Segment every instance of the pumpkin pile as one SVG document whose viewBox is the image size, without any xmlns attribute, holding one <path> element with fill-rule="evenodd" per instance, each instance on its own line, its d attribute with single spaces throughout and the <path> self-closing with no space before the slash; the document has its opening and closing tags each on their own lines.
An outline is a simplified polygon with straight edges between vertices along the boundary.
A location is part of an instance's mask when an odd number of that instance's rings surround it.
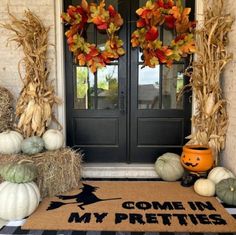
<svg viewBox="0 0 236 235">
<path fill-rule="evenodd" d="M 33 181 L 36 177 L 36 169 L 32 163 L 28 163 L 22 162 L 8 164 L 1 166 L 0 170 L 0 174 L 5 181 L 0 184 L 0 218 L 6 220 L 20 220 L 28 216 L 33 213 L 39 204 L 40 198 L 40 193 L 37 185 Z"/>
<path fill-rule="evenodd" d="M 24 139 L 23 138 L 23 137 L 19 132 L 15 131 L 10 131 L 10 130 L 0 133 L 0 153 L 3 154 L 16 154 L 21 152 L 21 150 L 23 154 L 29 155 L 33 155 L 42 152 L 44 149 L 49 150 L 55 150 L 59 149 L 63 146 L 64 140 L 63 134 L 59 131 L 54 129 L 49 129 L 43 134 L 42 138 L 38 136 L 34 136 Z"/>
<path fill-rule="evenodd" d="M 213 168 L 209 173 L 206 178 L 200 178 L 196 180 L 193 187 L 194 191 L 198 194 L 202 196 L 212 196 L 216 195 L 220 200 L 227 204 L 236 206 L 236 178 L 234 174 L 229 170 L 224 167 L 218 167 Z M 204 163 L 204 154 L 202 158 L 197 159 L 196 154 L 188 154 L 186 159 L 186 151 L 181 157 L 174 153 L 166 153 L 158 157 L 155 163 L 155 170 L 157 174 L 162 180 L 167 181 L 176 181 L 182 178 L 185 172 L 184 169 L 193 172 L 203 172 L 211 166 L 212 166 L 212 159 Z M 206 152 L 210 149 L 204 149 L 207 155 L 210 153 Z"/>
<path fill-rule="evenodd" d="M 236 179 L 233 173 L 229 170 L 224 167 L 214 167 L 209 173 L 207 179 L 199 179 L 195 182 L 194 187 L 195 192 L 200 195 L 205 196 L 212 196 L 216 195 L 220 200 L 227 204 L 232 205 L 236 205 Z"/>
</svg>

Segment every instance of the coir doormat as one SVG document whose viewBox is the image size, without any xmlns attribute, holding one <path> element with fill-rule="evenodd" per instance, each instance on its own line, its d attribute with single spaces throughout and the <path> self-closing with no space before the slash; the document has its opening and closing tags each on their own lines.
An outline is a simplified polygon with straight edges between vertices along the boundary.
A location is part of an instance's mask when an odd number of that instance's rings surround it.
<svg viewBox="0 0 236 235">
<path fill-rule="evenodd" d="M 80 188 L 64 195 L 58 195 L 57 197 L 44 199 L 35 213 L 28 218 L 22 229 L 39 230 L 62 230 L 125 231 L 165 232 L 236 232 L 236 224 L 235 220 L 214 197 L 203 197 L 196 194 L 191 187 L 189 188 L 182 187 L 179 182 L 134 182 L 120 181 L 118 182 L 89 181 L 82 182 Z"/>
</svg>

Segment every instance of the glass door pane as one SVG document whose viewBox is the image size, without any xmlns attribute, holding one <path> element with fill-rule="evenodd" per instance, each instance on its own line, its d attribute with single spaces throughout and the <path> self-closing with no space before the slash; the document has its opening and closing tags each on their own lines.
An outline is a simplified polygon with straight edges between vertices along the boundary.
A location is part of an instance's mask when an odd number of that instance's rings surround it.
<svg viewBox="0 0 236 235">
<path fill-rule="evenodd" d="M 141 109 L 158 109 L 159 107 L 159 93 L 160 75 L 159 77 L 160 71 L 160 66 L 155 67 L 157 68 L 152 68 L 146 67 L 142 68 L 142 65 L 139 65 L 138 82 L 139 80 L 138 87 L 138 108 Z"/>
<path fill-rule="evenodd" d="M 182 97 L 179 98 L 178 96 L 184 86 L 184 64 L 174 64 L 171 69 L 167 68 L 168 67 L 163 66 L 162 87 L 162 109 L 183 109 L 183 101 Z"/>
<path fill-rule="evenodd" d="M 99 69 L 97 73 L 97 95 L 98 103 L 97 108 L 100 109 L 118 109 L 118 88 L 119 90 L 118 81 L 118 65 L 110 65 L 103 69 Z"/>
<path fill-rule="evenodd" d="M 74 108 L 77 109 L 94 109 L 94 77 L 93 73 L 91 73 L 87 67 L 81 67 L 79 66 L 75 68 L 75 83 Z"/>
</svg>

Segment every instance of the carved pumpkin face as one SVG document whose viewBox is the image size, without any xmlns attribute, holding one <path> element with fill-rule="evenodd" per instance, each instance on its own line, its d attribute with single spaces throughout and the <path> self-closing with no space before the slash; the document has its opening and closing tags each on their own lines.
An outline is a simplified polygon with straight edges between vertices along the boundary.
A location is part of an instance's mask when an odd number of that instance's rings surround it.
<svg viewBox="0 0 236 235">
<path fill-rule="evenodd" d="M 203 146 L 187 146 L 187 145 L 183 147 L 183 152 L 181 158 L 181 162 L 184 168 L 192 172 L 203 172 L 207 171 L 212 168 L 214 162 L 211 150 L 207 147 Z"/>
</svg>

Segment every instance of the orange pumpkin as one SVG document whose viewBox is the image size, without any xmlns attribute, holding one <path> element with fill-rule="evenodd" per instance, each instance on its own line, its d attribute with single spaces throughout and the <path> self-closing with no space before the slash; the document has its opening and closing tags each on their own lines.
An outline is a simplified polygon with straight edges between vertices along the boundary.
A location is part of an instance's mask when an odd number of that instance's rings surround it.
<svg viewBox="0 0 236 235">
<path fill-rule="evenodd" d="M 211 150 L 208 146 L 196 145 L 187 145 L 183 146 L 183 152 L 181 158 L 181 162 L 184 168 L 189 171 L 192 172 L 199 172 L 197 173 L 205 172 L 209 170 L 213 167 L 214 163 L 213 155 Z"/>
</svg>

